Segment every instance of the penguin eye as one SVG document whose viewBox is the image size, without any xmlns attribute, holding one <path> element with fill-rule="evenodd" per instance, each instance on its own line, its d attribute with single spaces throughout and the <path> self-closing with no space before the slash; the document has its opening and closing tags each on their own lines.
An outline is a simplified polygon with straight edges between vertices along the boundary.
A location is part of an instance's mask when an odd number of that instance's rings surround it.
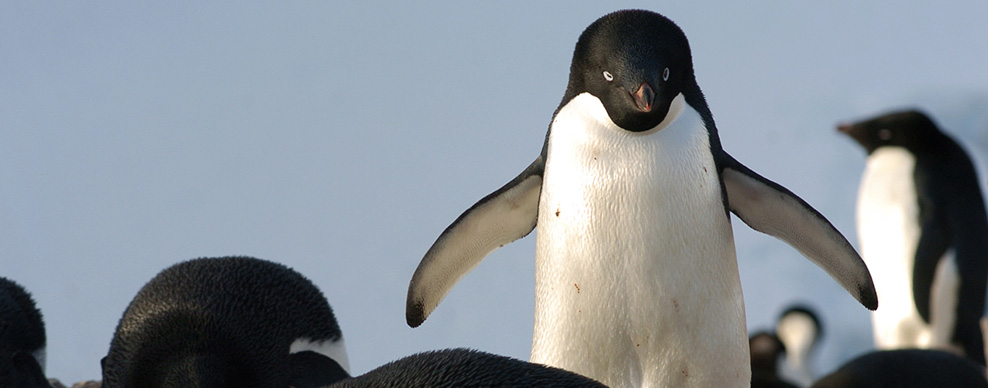
<svg viewBox="0 0 988 388">
<path fill-rule="evenodd" d="M 891 130 L 887 129 L 882 129 L 878 131 L 878 135 L 881 140 L 886 141 L 890 140 L 892 136 Z"/>
<path fill-rule="evenodd" d="M 609 82 L 613 81 L 613 76 L 610 72 L 606 71 L 603 71 L 603 76 L 605 80 Z"/>
<path fill-rule="evenodd" d="M 667 81 L 669 77 L 670 71 L 668 67 L 664 69 L 662 75 L 663 81 Z"/>
</svg>

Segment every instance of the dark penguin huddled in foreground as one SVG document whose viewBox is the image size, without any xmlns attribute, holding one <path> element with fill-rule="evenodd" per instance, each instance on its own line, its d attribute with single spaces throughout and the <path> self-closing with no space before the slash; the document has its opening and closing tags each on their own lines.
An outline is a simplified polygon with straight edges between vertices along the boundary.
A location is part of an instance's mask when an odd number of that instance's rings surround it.
<svg viewBox="0 0 988 388">
<path fill-rule="evenodd" d="M 410 387 L 509 387 L 530 386 L 604 388 L 601 384 L 571 372 L 467 349 L 450 349 L 417 354 L 389 363 L 361 376 L 350 378 L 341 329 L 325 297 L 310 281 L 295 271 L 280 264 L 248 257 L 198 258 L 177 264 L 161 272 L 142 288 L 126 310 L 112 341 L 108 356 L 103 359 L 103 387 L 231 387 L 295 387 Z"/>
<path fill-rule="evenodd" d="M 248 257 L 197 258 L 177 264 L 162 271 L 144 286 L 129 305 L 120 321 L 106 357 L 102 360 L 104 388 L 156 387 L 316 387 L 328 384 L 347 376 L 347 360 L 341 332 L 330 306 L 319 290 L 305 277 L 283 265 Z"/>
<path fill-rule="evenodd" d="M 358 377 L 339 381 L 330 388 L 479 388 L 545 387 L 590 388 L 606 388 L 602 384 L 572 372 L 468 349 L 448 349 L 417 354 L 387 364 Z"/>
<path fill-rule="evenodd" d="M 900 349 L 871 352 L 851 360 L 832 373 L 815 382 L 811 388 L 988 388 L 984 368 L 971 360 L 949 352 L 925 349 Z"/>
<path fill-rule="evenodd" d="M 852 124 L 839 125 L 839 130 L 857 141 L 868 153 L 867 164 L 861 182 L 857 207 L 857 222 L 862 254 L 872 272 L 883 307 L 872 315 L 876 344 L 879 349 L 912 348 L 935 348 L 960 352 L 984 366 L 984 344 L 978 321 L 984 314 L 988 259 L 988 221 L 978 178 L 970 158 L 960 145 L 940 130 L 928 116 L 917 110 L 895 112 Z"/>
<path fill-rule="evenodd" d="M 11 280 L 0 276 L 0 387 L 20 387 L 33 388 L 50 386 L 44 372 L 46 360 L 46 334 L 42 315 L 31 296 L 23 287 Z"/>
<path fill-rule="evenodd" d="M 611 13 L 592 23 L 577 40 L 565 94 L 551 121 L 540 155 L 521 174 L 465 211 L 439 237 L 421 261 L 410 282 L 406 308 L 406 321 L 413 327 L 421 324 L 460 278 L 496 248 L 527 235 L 538 225 L 536 260 L 536 312 L 531 361 L 581 373 L 610 386 L 748 387 L 751 373 L 744 310 L 730 218 L 732 212 L 754 229 L 781 239 L 823 268 L 867 308 L 876 309 L 878 302 L 867 267 L 850 244 L 828 220 L 792 192 L 745 167 L 722 149 L 714 121 L 695 78 L 689 44 L 684 33 L 671 20 L 650 11 L 630 10 Z"/>
</svg>

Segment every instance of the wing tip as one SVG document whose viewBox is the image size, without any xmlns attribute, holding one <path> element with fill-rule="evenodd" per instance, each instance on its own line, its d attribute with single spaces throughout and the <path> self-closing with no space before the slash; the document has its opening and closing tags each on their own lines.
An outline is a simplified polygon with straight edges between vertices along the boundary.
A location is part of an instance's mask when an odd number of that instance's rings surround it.
<svg viewBox="0 0 988 388">
<path fill-rule="evenodd" d="M 419 326 L 423 323 L 427 316 L 424 310 L 423 304 L 420 302 L 415 302 L 409 301 L 409 302 L 406 308 L 406 322 L 411 328 L 415 328 Z"/>
<path fill-rule="evenodd" d="M 872 311 L 877 310 L 878 306 L 878 300 L 877 293 L 873 285 L 860 285 L 858 291 L 858 299 L 861 304 L 868 309 Z"/>
</svg>

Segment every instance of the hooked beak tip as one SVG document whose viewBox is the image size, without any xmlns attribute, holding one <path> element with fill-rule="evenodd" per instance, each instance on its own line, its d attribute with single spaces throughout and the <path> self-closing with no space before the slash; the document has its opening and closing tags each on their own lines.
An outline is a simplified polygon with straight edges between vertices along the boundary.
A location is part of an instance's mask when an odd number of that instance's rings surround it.
<svg viewBox="0 0 988 388">
<path fill-rule="evenodd" d="M 638 89 L 638 90 L 633 93 L 633 97 L 637 106 L 641 111 L 646 113 L 651 111 L 655 96 L 654 91 L 651 87 L 647 82 L 643 82 Z"/>
</svg>

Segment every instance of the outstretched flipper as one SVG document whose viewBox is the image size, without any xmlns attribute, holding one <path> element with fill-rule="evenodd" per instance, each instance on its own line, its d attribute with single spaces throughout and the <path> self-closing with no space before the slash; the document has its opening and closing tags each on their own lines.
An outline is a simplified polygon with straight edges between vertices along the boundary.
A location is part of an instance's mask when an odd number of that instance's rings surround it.
<svg viewBox="0 0 988 388">
<path fill-rule="evenodd" d="M 785 188 L 757 174 L 724 152 L 722 177 L 726 188 L 729 209 L 751 228 L 780 239 L 793 247 L 828 273 L 865 307 L 871 310 L 877 309 L 878 303 L 877 294 L 867 266 L 844 236 L 823 216 L 803 200 Z"/>
<path fill-rule="evenodd" d="M 538 206 L 544 168 L 544 159 L 541 155 L 519 175 L 501 188 L 480 200 L 457 218 L 438 238 L 421 261 L 410 282 L 406 306 L 406 321 L 412 327 L 418 327 L 437 306 L 457 281 L 479 264 L 481 260 L 497 248 L 528 235 L 534 228 L 537 222 Z"/>
</svg>

